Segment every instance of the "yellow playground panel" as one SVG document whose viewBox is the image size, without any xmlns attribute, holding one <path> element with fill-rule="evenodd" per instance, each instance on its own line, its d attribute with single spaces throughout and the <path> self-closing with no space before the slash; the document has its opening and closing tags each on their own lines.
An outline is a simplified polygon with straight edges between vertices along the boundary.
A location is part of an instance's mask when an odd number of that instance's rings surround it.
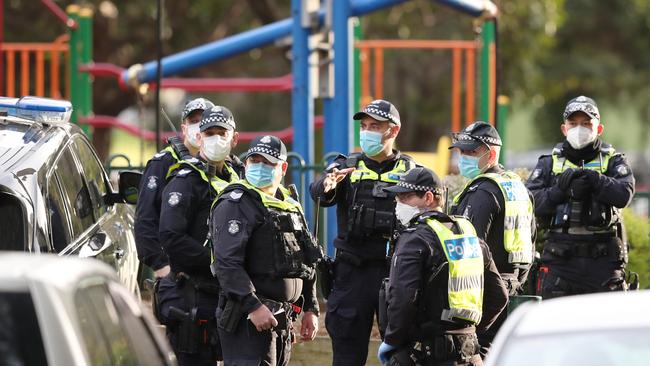
<svg viewBox="0 0 650 366">
<path fill-rule="evenodd" d="M 411 152 L 405 151 L 404 153 L 414 158 L 416 162 L 434 171 L 440 178 L 447 176 L 449 172 L 450 151 L 449 148 L 451 145 L 451 138 L 444 136 L 439 139 L 436 152 Z"/>
</svg>

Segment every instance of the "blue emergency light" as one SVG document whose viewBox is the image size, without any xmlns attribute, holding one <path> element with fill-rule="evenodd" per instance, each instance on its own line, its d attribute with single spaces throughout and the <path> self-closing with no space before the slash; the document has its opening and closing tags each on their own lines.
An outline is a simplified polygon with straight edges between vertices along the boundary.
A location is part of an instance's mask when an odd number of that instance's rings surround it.
<svg viewBox="0 0 650 366">
<path fill-rule="evenodd" d="M 19 117 L 33 120 L 38 122 L 47 123 L 68 123 L 72 112 L 72 104 L 68 101 L 40 97 L 26 96 L 19 99 L 15 104 L 15 114 L 8 112 L 12 115 Z"/>
<path fill-rule="evenodd" d="M 17 98 L 4 97 L 0 97 L 0 113 L 5 113 L 8 115 L 15 115 L 15 111 L 16 105 L 19 99 Z"/>
</svg>

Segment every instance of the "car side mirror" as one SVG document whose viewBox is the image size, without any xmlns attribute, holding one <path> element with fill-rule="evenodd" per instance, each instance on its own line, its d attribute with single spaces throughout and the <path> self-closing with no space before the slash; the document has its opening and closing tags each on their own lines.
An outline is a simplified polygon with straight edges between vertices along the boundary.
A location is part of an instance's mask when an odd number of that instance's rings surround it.
<svg viewBox="0 0 650 366">
<path fill-rule="evenodd" d="M 138 197 L 140 182 L 142 177 L 142 173 L 130 171 L 124 171 L 119 173 L 119 194 L 123 199 L 125 203 L 132 204 L 136 204 Z"/>
<path fill-rule="evenodd" d="M 119 173 L 118 192 L 117 194 L 113 193 L 106 196 L 106 203 L 109 204 L 119 203 L 136 204 L 138 197 L 140 182 L 142 177 L 142 173 L 131 171 L 124 171 Z"/>
</svg>

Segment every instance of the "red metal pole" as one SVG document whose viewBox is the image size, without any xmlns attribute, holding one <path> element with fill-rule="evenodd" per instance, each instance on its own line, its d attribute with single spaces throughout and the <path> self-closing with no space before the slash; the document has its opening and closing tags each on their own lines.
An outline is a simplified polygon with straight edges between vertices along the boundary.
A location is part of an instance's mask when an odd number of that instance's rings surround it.
<svg viewBox="0 0 650 366">
<path fill-rule="evenodd" d="M 0 0 L 0 95 L 5 95 L 4 90 L 4 77 L 5 73 L 4 62 L 4 53 L 2 48 L 4 41 L 4 0 Z"/>
<path fill-rule="evenodd" d="M 67 15 L 54 1 L 50 0 L 41 0 L 42 3 L 60 20 L 69 28 L 76 29 L 78 26 L 77 22 L 67 16 Z"/>
</svg>

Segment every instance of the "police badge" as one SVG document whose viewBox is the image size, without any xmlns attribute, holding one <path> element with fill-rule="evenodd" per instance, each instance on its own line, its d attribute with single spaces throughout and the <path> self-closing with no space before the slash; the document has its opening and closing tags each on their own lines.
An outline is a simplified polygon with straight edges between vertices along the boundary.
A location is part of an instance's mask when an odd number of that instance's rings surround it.
<svg viewBox="0 0 650 366">
<path fill-rule="evenodd" d="M 228 232 L 232 235 L 233 235 L 237 234 L 240 230 L 240 222 L 237 220 L 230 220 L 228 223 Z"/>
<path fill-rule="evenodd" d="M 150 176 L 147 184 L 147 188 L 150 190 L 155 190 L 157 187 L 157 177 L 155 176 Z"/>
<path fill-rule="evenodd" d="M 169 198 L 168 201 L 169 205 L 173 207 L 179 204 L 182 194 L 178 192 L 172 192 L 169 194 Z"/>
</svg>

